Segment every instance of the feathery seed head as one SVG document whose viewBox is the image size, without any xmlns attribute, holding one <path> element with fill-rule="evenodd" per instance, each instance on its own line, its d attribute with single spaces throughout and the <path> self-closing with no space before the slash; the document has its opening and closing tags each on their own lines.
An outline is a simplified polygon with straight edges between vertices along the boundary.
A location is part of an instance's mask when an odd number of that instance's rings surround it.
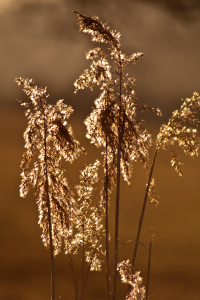
<svg viewBox="0 0 200 300">
<path fill-rule="evenodd" d="M 26 152 L 24 152 L 21 164 L 22 171 L 21 175 L 22 179 L 20 187 L 20 196 L 26 197 L 30 184 L 34 187 L 38 197 L 37 201 L 39 214 L 39 223 L 42 230 L 42 238 L 43 242 L 46 247 L 50 245 L 49 230 L 48 203 L 49 198 L 50 204 L 52 231 L 52 236 L 55 255 L 59 253 L 63 236 L 65 243 L 65 247 L 71 252 L 71 236 L 73 232 L 75 212 L 76 212 L 76 204 L 65 177 L 64 176 L 64 171 L 61 165 L 61 159 L 71 162 L 85 151 L 74 137 L 72 129 L 68 123 L 68 119 L 73 110 L 70 106 L 65 105 L 62 100 L 57 101 L 55 106 L 47 104 L 47 89 L 38 88 L 34 85 L 34 81 L 29 79 L 17 78 L 16 81 L 19 85 L 24 85 L 24 91 L 31 101 L 20 102 L 28 108 L 25 115 L 28 119 L 28 126 L 24 134 Z M 35 154 L 37 157 L 37 161 L 35 161 L 31 170 L 28 169 Z"/>
<path fill-rule="evenodd" d="M 78 22 L 80 30 L 81 31 L 90 34 L 92 37 L 92 41 L 102 43 L 110 43 L 113 47 L 118 48 L 119 48 L 120 44 L 120 33 L 115 31 L 111 31 L 109 26 L 105 23 L 100 22 L 98 17 L 94 16 L 95 17 L 89 17 L 85 15 L 79 13 L 75 11 L 72 11 L 78 15 Z"/>
</svg>

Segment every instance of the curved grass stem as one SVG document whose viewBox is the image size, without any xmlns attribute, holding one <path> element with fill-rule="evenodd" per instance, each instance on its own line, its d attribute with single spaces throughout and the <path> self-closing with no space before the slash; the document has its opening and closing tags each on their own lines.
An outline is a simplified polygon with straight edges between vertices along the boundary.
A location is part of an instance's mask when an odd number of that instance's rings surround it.
<svg viewBox="0 0 200 300">
<path fill-rule="evenodd" d="M 149 190 L 153 172 L 156 158 L 157 157 L 158 149 L 158 147 L 155 151 L 152 164 L 151 167 L 149 175 L 149 177 L 146 189 L 144 198 L 143 205 L 139 221 L 138 226 L 137 234 L 136 239 L 133 255 L 132 261 L 133 271 L 135 267 L 135 263 L 137 252 L 138 246 L 141 230 L 144 216 L 147 200 Z"/>
</svg>

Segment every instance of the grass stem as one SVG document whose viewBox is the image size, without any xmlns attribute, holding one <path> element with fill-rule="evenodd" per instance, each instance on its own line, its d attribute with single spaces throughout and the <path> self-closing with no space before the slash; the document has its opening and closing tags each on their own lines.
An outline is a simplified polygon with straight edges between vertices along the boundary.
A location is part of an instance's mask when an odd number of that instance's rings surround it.
<svg viewBox="0 0 200 300">
<path fill-rule="evenodd" d="M 113 292 L 112 299 L 115 300 L 116 296 L 117 280 L 117 270 L 118 252 L 119 232 L 119 212 L 120 192 L 120 169 L 121 149 L 121 145 L 123 138 L 123 134 L 124 128 L 123 130 L 121 121 L 122 111 L 122 107 L 121 103 L 122 97 L 122 70 L 121 61 L 119 58 L 120 64 L 120 81 L 119 102 L 119 111 L 118 132 L 118 147 L 117 168 L 117 181 L 116 202 L 115 223 L 115 242 L 114 255 L 113 276 Z M 123 127 L 124 125 L 125 115 L 125 111 L 124 114 Z"/>
<path fill-rule="evenodd" d="M 54 261 L 53 244 L 52 233 L 51 214 L 50 202 L 49 193 L 48 172 L 47 150 L 46 139 L 47 141 L 47 128 L 46 123 L 45 108 L 43 108 L 44 112 L 44 141 L 45 159 L 45 165 L 46 183 L 47 202 L 48 210 L 49 229 L 50 247 L 51 266 L 51 300 L 55 300 L 55 265 Z"/>
<path fill-rule="evenodd" d="M 105 185 L 106 203 L 106 213 L 105 220 L 106 238 L 106 279 L 107 293 L 106 291 L 107 296 L 107 300 L 110 300 L 110 279 L 109 260 L 109 221 L 108 202 L 108 156 L 107 158 L 108 154 L 108 129 L 107 110 L 107 101 L 105 100 L 106 118 L 106 180 Z"/>
<path fill-rule="evenodd" d="M 132 261 L 133 271 L 135 267 L 135 263 L 137 252 L 139 240 L 142 226 L 144 215 L 147 201 L 149 189 L 151 181 L 154 168 L 156 158 L 158 151 L 158 147 L 155 151 L 154 155 L 153 160 L 150 171 L 148 182 L 145 193 L 143 205 L 141 213 L 139 220 L 138 228 L 137 233 L 135 245 L 133 255 Z"/>
<path fill-rule="evenodd" d="M 150 299 L 149 298 L 149 286 L 150 272 L 151 260 L 152 244 L 152 239 L 151 237 L 149 248 L 149 257 L 148 262 L 147 277 L 146 292 L 146 300 Z"/>
</svg>

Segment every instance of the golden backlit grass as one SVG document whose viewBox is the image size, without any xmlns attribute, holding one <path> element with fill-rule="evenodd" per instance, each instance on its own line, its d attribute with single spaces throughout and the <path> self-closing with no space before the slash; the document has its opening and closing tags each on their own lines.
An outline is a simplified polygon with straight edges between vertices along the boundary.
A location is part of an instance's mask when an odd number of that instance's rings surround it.
<svg viewBox="0 0 200 300">
<path fill-rule="evenodd" d="M 148 203 L 141 239 L 145 242 L 148 238 L 147 234 L 149 225 L 154 225 L 156 236 L 153 244 L 151 282 L 150 290 L 152 299 L 174 300 L 191 298 L 197 300 L 199 296 L 199 263 L 199 250 L 200 246 L 199 235 L 200 222 L 199 215 L 199 193 L 199 171 L 200 163 L 199 158 L 194 160 L 189 157 L 184 158 L 183 178 L 179 177 L 170 166 L 168 162 L 170 156 L 163 151 L 158 159 L 155 171 L 155 177 L 160 198 L 160 204 L 156 207 Z M 26 124 L 22 110 L 3 107 L 0 111 L 1 125 L 0 129 L 1 141 L 1 200 L 0 219 L 2 223 L 1 230 L 1 246 L 0 250 L 1 260 L 1 281 L 0 298 L 21 300 L 34 299 L 49 299 L 50 295 L 49 286 L 49 251 L 44 248 L 40 238 L 41 232 L 37 222 L 37 209 L 34 196 L 30 194 L 27 199 L 20 199 L 18 189 L 20 181 L 20 168 L 21 154 L 23 150 L 23 140 L 22 133 Z M 122 195 L 120 221 L 120 245 L 129 239 L 131 234 L 135 238 L 137 222 L 141 207 L 141 199 L 144 194 L 146 179 L 140 163 L 135 163 L 133 171 L 133 176 L 131 185 L 122 184 Z M 81 141 L 86 141 L 86 151 L 90 153 L 89 157 L 85 156 L 75 161 L 73 165 L 67 165 L 66 175 L 72 188 L 78 182 L 79 170 L 83 168 L 85 163 L 91 163 L 97 158 L 102 159 L 101 150 L 95 150 L 95 147 L 89 144 L 84 137 L 85 129 L 82 123 L 82 116 L 75 116 L 71 121 L 76 138 Z M 69 265 L 65 254 L 60 254 L 56 261 L 57 295 L 63 297 L 60 299 L 67 299 L 74 293 Z M 105 282 L 100 273 L 91 273 L 89 277 L 89 288 L 86 295 L 87 299 L 102 299 L 102 285 L 105 289 Z M 141 246 L 136 266 L 145 274 L 146 270 L 147 254 L 145 250 Z M 132 246 L 130 241 L 119 253 L 119 259 L 126 259 L 132 252 Z M 120 285 L 119 296 L 123 297 L 126 288 Z M 151 125 L 148 131 L 154 131 L 157 123 Z M 76 263 L 77 274 L 79 269 L 78 262 L 81 257 L 78 257 Z M 115 230 L 111 228 L 111 233 Z"/>
</svg>

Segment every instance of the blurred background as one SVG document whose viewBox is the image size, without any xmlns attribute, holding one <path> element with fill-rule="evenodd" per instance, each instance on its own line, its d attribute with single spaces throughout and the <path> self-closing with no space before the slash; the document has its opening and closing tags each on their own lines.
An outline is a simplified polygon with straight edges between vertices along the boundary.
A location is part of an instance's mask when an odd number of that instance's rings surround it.
<svg viewBox="0 0 200 300">
<path fill-rule="evenodd" d="M 191 97 L 194 91 L 200 92 L 200 0 L 194 0 L 92 0 L 0 0 L 0 60 L 1 70 L 0 93 L 0 153 L 1 165 L 0 238 L 1 242 L 0 253 L 0 299 L 9 300 L 43 300 L 50 299 L 50 253 L 44 247 L 40 238 L 41 232 L 39 227 L 36 200 L 32 189 L 25 200 L 19 197 L 20 172 L 20 163 L 24 146 L 23 133 L 27 125 L 23 110 L 15 99 L 25 99 L 22 90 L 14 81 L 14 77 L 33 78 L 38 86 L 48 87 L 50 103 L 54 103 L 59 99 L 63 99 L 75 109 L 69 121 L 73 127 L 76 138 L 85 146 L 88 155 L 82 157 L 71 165 L 65 164 L 66 175 L 72 188 L 79 182 L 79 170 L 84 168 L 85 164 L 93 163 L 96 158 L 102 159 L 101 153 L 102 149 L 95 149 L 85 137 L 84 120 L 94 106 L 93 102 L 99 93 L 99 89 L 80 91 L 75 96 L 73 83 L 91 63 L 85 59 L 85 52 L 96 46 L 90 42 L 90 37 L 78 31 L 77 16 L 70 11 L 74 10 L 91 16 L 96 15 L 104 22 L 108 22 L 111 28 L 121 32 L 122 50 L 127 54 L 140 51 L 144 52 L 145 57 L 129 70 L 130 75 L 135 77 L 137 84 L 135 88 L 139 104 L 145 104 L 152 107 L 160 107 L 164 116 L 160 118 L 149 112 L 143 113 L 142 119 L 146 120 L 144 124 L 154 138 L 158 132 L 160 125 L 167 121 L 173 110 L 180 107 L 182 98 Z M 152 250 L 152 264 L 150 282 L 150 299 L 175 300 L 200 299 L 200 206 L 199 202 L 200 188 L 199 180 L 200 159 L 186 157 L 181 150 L 177 149 L 184 164 L 182 168 L 185 177 L 180 178 L 170 165 L 170 153 L 164 152 L 159 154 L 154 174 L 161 203 L 156 207 L 148 202 L 142 231 L 141 242 L 148 246 L 148 231 L 152 225 L 155 229 L 155 237 Z M 120 216 L 120 245 L 135 238 L 147 178 L 140 162 L 134 164 L 132 182 L 129 187 L 122 181 Z M 56 257 L 56 299 L 69 299 L 74 296 L 73 283 L 67 256 L 62 253 Z M 86 299 L 105 299 L 105 281 L 103 273 L 90 273 Z M 135 269 L 140 270 L 145 285 L 148 256 L 146 249 L 140 246 Z M 130 242 L 121 248 L 118 261 L 132 259 L 134 242 Z M 111 214 L 110 231 L 113 235 L 113 222 L 115 190 L 113 195 L 110 207 Z M 121 284 L 119 279 L 118 299 L 125 299 L 126 286 Z M 76 257 L 75 262 L 77 274 L 80 278 L 80 257 Z M 94 194 L 98 201 L 98 191 Z M 100 171 L 100 183 L 103 176 Z"/>
</svg>

